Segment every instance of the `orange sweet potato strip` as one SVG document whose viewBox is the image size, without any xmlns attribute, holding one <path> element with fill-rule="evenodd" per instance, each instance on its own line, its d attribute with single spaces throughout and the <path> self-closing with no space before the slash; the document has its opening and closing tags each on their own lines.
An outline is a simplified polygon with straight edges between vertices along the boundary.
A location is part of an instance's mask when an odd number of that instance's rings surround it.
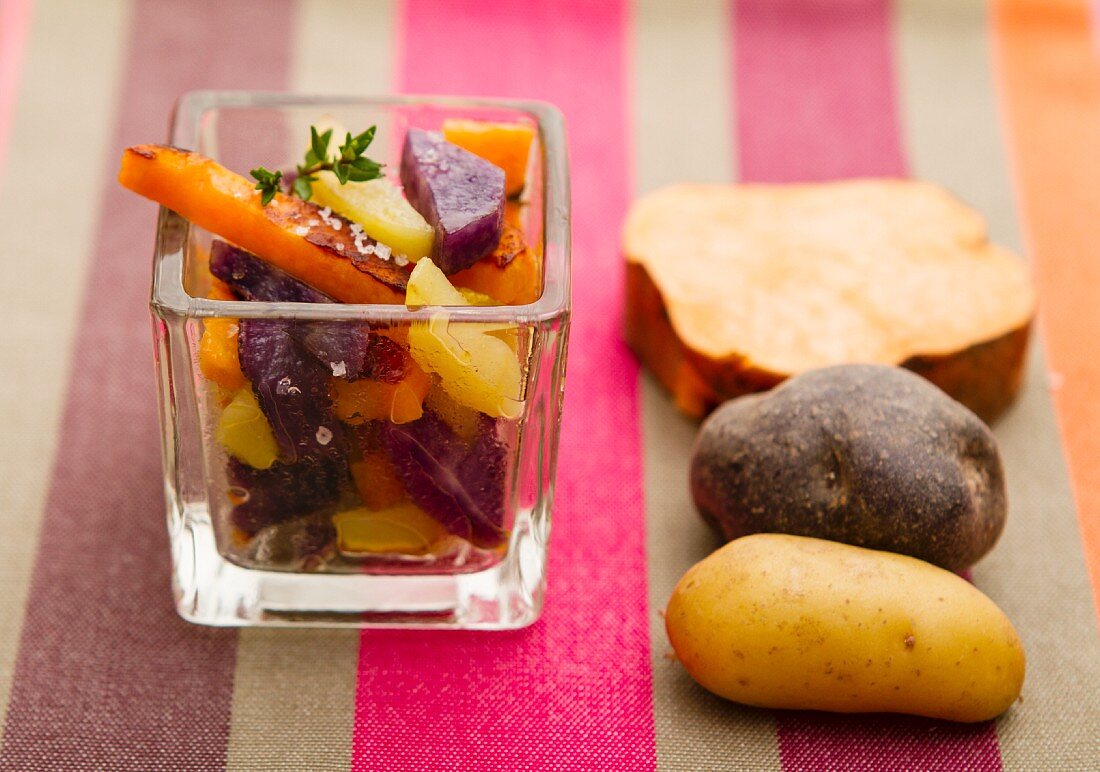
<svg viewBox="0 0 1100 772">
<path fill-rule="evenodd" d="M 368 379 L 351 382 L 338 378 L 332 379 L 332 394 L 335 413 L 338 418 L 352 425 L 362 424 L 368 421 L 387 420 L 397 424 L 405 423 L 419 419 L 423 414 L 422 404 L 431 385 L 430 377 L 413 363 L 409 361 L 406 377 L 394 384 Z"/>
<path fill-rule="evenodd" d="M 200 340 L 198 357 L 200 369 L 205 377 L 230 391 L 236 391 L 248 383 L 240 367 L 238 352 L 237 329 L 237 319 L 220 317 L 204 319 L 204 330 Z M 236 298 L 226 284 L 215 279 L 208 294 L 209 299 L 222 300 L 232 300 Z"/>
<path fill-rule="evenodd" d="M 195 224 L 234 243 L 342 302 L 403 304 L 408 271 L 372 254 L 364 255 L 357 250 L 349 222 L 333 214 L 322 218 L 321 209 L 312 203 L 278 193 L 266 207 L 261 205 L 260 196 L 250 181 L 202 155 L 167 146 L 141 145 L 124 150 L 119 178 L 122 185 L 173 210 Z"/>
<path fill-rule="evenodd" d="M 404 485 L 398 477 L 386 453 L 377 451 L 371 452 L 364 452 L 362 461 L 354 461 L 349 464 L 351 475 L 364 504 L 368 509 L 379 510 L 395 506 L 408 498 Z"/>
<path fill-rule="evenodd" d="M 522 192 L 525 185 L 528 160 L 530 149 L 535 134 L 533 126 L 517 123 L 502 123 L 457 119 L 445 119 L 442 126 L 445 139 L 491 162 L 504 170 L 506 177 L 506 191 L 508 196 L 515 196 Z"/>
</svg>

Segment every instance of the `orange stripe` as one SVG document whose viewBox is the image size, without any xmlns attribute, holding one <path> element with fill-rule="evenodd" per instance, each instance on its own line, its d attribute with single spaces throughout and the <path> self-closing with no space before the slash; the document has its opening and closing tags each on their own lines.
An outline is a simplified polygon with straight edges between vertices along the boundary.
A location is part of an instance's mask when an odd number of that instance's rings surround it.
<svg viewBox="0 0 1100 772">
<path fill-rule="evenodd" d="M 1056 409 L 1066 452 L 1094 599 L 1100 612 L 1100 465 L 1100 358 L 1096 355 L 1100 340 L 1100 173 L 1100 59 L 1093 41 L 1088 4 L 1071 0 L 994 0 L 992 17 L 995 53 L 1026 236 L 1039 289 L 1041 312 L 1040 328 L 1045 338 Z"/>
</svg>

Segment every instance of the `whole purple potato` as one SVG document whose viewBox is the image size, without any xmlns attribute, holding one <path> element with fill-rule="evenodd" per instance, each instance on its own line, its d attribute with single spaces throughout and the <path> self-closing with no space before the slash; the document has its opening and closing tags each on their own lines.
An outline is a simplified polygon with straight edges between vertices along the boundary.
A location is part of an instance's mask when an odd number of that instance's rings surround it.
<svg viewBox="0 0 1100 772">
<path fill-rule="evenodd" d="M 742 397 L 723 404 L 702 426 L 692 454 L 690 478 L 694 503 L 703 517 L 727 540 L 757 532 L 774 532 L 816 537 L 913 556 L 956 572 L 973 564 L 991 549 L 1004 527 L 1007 506 L 1001 460 L 992 432 L 974 414 L 924 379 L 901 368 L 873 365 L 844 365 L 811 371 L 790 379 L 770 392 Z"/>
</svg>

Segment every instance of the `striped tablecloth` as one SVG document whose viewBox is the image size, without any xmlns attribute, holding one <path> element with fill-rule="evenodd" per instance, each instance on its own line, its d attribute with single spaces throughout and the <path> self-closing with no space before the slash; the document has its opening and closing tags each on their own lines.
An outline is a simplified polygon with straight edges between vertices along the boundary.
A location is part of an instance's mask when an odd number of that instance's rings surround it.
<svg viewBox="0 0 1100 772">
<path fill-rule="evenodd" d="M 146 0 L 0 0 L 0 480 L 0 767 L 6 770 L 223 769 L 859 769 L 1080 770 L 1100 768 L 1100 355 L 1100 28 L 1086 3 L 1067 0 L 899 0 L 566 1 L 440 0 L 254 2 Z M 122 146 L 163 139 L 173 98 L 196 88 L 253 88 L 335 93 L 449 93 L 546 99 L 562 107 L 569 125 L 574 191 L 575 325 L 563 435 L 547 611 L 535 627 L 511 634 L 216 630 L 187 626 L 171 610 L 146 300 L 155 209 L 112 181 Z M 911 175 L 944 183 L 987 215 L 994 238 L 1030 255 L 1043 310 L 1023 397 L 996 428 L 1007 466 L 1012 513 L 1000 545 L 972 574 L 1017 624 L 1030 658 L 1024 700 L 998 722 L 969 726 L 891 717 L 845 717 L 753 710 L 721 702 L 698 689 L 670 659 L 658 614 L 679 574 L 715 546 L 688 503 L 684 468 L 692 433 L 621 343 L 619 225 L 632 196 L 672 180 L 805 180 L 859 175 Z"/>
</svg>

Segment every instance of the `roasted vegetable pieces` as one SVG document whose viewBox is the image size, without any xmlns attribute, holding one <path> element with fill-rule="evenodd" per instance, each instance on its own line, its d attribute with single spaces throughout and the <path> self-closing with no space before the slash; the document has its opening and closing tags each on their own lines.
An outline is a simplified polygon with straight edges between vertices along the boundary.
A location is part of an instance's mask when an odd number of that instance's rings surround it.
<svg viewBox="0 0 1100 772">
<path fill-rule="evenodd" d="M 456 535 L 471 538 L 479 545 L 491 547 L 500 544 L 506 536 L 504 528 L 504 496 L 507 459 L 506 449 L 497 437 L 495 423 L 483 415 L 473 442 L 464 441 L 439 417 L 429 412 L 417 421 L 402 425 L 387 422 L 383 429 L 383 443 L 399 476 L 414 501 Z"/>
<path fill-rule="evenodd" d="M 258 168 L 258 185 L 197 154 L 160 145 L 131 148 L 124 155 L 120 181 L 215 234 L 198 264 L 211 288 L 205 297 L 220 301 L 297 305 L 205 318 L 198 350 L 200 369 L 209 384 L 210 437 L 217 443 L 211 485 L 220 486 L 219 550 L 241 565 L 280 570 L 340 571 L 381 570 L 468 571 L 497 562 L 509 538 L 515 503 L 511 481 L 525 408 L 526 345 L 519 325 L 452 319 L 456 307 L 531 303 L 541 293 L 541 258 L 524 240 L 522 189 L 531 130 L 527 127 L 465 122 L 450 127 L 476 155 L 430 131 L 409 129 L 399 163 L 391 165 L 405 189 L 386 177 L 365 181 L 336 171 L 341 152 L 333 143 L 350 132 L 313 129 L 309 150 L 317 158 L 332 158 L 333 169 L 310 169 L 307 181 Z M 335 320 L 322 308 L 341 303 L 405 305 L 417 315 L 371 312 Z"/>
<path fill-rule="evenodd" d="M 500 241 L 505 203 L 505 175 L 503 170 L 482 158 L 447 141 L 438 133 L 411 128 L 406 136 L 401 165 L 401 180 L 410 203 L 436 229 L 431 258 L 445 274 L 451 274 L 470 266 L 490 253 Z"/>
</svg>

